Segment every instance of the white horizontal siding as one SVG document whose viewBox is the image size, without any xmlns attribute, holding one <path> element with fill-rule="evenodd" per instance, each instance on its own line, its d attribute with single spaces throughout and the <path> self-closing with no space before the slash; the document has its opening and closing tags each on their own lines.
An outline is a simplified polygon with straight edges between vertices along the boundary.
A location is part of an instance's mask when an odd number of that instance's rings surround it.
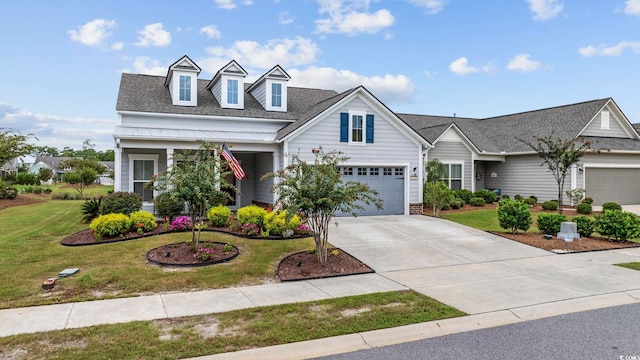
<svg viewBox="0 0 640 360">
<path fill-rule="evenodd" d="M 391 165 L 400 166 L 409 165 L 406 171 L 407 176 L 413 167 L 419 167 L 420 146 L 415 144 L 396 128 L 385 118 L 381 114 L 370 107 L 360 98 L 356 97 L 306 130 L 289 141 L 288 152 L 292 154 L 297 154 L 304 160 L 312 161 L 314 156 L 311 150 L 322 146 L 325 151 L 337 150 L 349 157 L 348 164 L 355 165 Z M 340 114 L 344 112 L 362 112 L 374 115 L 374 144 L 352 144 L 340 142 Z M 421 202 L 418 189 L 419 185 L 417 180 L 409 180 L 409 202 Z"/>
<path fill-rule="evenodd" d="M 263 81 L 261 84 L 251 91 L 251 95 L 262 105 L 262 107 L 266 109 L 266 104 L 267 106 L 266 99 L 266 81 Z"/>
<path fill-rule="evenodd" d="M 472 189 L 471 180 L 473 173 L 472 155 L 469 149 L 461 142 L 439 141 L 433 149 L 429 150 L 428 155 L 428 161 L 436 159 L 443 163 L 449 163 L 453 162 L 456 163 L 463 162 L 463 188 L 471 190 Z"/>
<path fill-rule="evenodd" d="M 609 111 L 609 129 L 601 129 L 601 113 L 597 114 L 593 120 L 582 133 L 582 135 L 587 136 L 606 137 L 629 138 L 629 137 L 625 132 L 620 123 L 620 121 L 615 115 L 613 111 Z"/>
<path fill-rule="evenodd" d="M 260 181 L 261 178 L 266 174 L 273 171 L 273 157 L 272 153 L 258 153 L 255 157 L 255 180 L 254 184 L 255 188 L 254 199 L 261 202 L 269 203 L 273 203 L 273 196 L 270 190 L 273 183 L 273 179 L 267 179 Z"/>
</svg>

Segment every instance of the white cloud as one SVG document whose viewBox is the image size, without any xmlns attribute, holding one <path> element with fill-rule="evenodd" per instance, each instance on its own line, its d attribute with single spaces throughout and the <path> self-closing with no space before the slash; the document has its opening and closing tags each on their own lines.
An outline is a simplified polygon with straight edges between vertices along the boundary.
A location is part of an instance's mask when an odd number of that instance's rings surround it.
<svg viewBox="0 0 640 360">
<path fill-rule="evenodd" d="M 418 6 L 426 8 L 428 13 L 433 14 L 435 14 L 443 10 L 445 0 L 405 0 L 409 3 Z"/>
<path fill-rule="evenodd" d="M 168 66 L 162 65 L 159 61 L 146 56 L 139 56 L 134 59 L 132 66 L 133 66 L 133 71 L 126 69 L 123 71 L 127 72 L 131 72 L 140 74 L 155 75 L 166 75 L 167 73 Z"/>
<path fill-rule="evenodd" d="M 475 73 L 481 71 L 481 69 L 475 66 L 470 66 L 467 57 L 460 57 L 451 63 L 449 66 L 450 71 L 458 75 L 462 75 L 463 76 L 471 73 Z"/>
<path fill-rule="evenodd" d="M 625 2 L 625 6 L 624 13 L 630 15 L 640 15 L 640 0 L 628 0 Z"/>
<path fill-rule="evenodd" d="M 163 29 L 162 23 L 153 23 L 145 26 L 140 32 L 139 41 L 135 44 L 142 47 L 164 47 L 168 46 L 171 42 L 171 34 L 167 31 Z"/>
<path fill-rule="evenodd" d="M 235 9 L 237 6 L 234 0 L 214 0 L 214 2 L 219 8 L 227 10 Z M 252 5 L 254 1 L 250 0 L 242 0 L 244 1 L 240 1 L 240 4 L 247 6 Z"/>
<path fill-rule="evenodd" d="M 112 35 L 111 31 L 117 25 L 115 20 L 95 19 L 81 26 L 76 30 L 70 30 L 67 32 L 72 40 L 73 40 L 88 46 L 98 46 L 102 45 L 104 41 Z"/>
<path fill-rule="evenodd" d="M 30 143 L 40 146 L 51 146 L 61 149 L 67 146 L 76 149 L 80 149 L 84 140 L 88 138 L 96 145 L 96 150 L 105 150 L 113 148 L 113 130 L 118 121 L 114 119 L 97 119 L 78 117 L 69 118 L 46 114 L 37 114 L 24 109 L 18 109 L 6 103 L 0 103 L 0 123 L 7 127 L 25 134 L 33 134 L 38 140 L 33 139 Z"/>
<path fill-rule="evenodd" d="M 395 20 L 390 11 L 386 9 L 382 9 L 373 13 L 369 12 L 370 0 L 317 0 L 320 6 L 318 11 L 322 15 L 328 15 L 328 17 L 316 20 L 316 30 L 321 33 L 337 33 L 353 35 L 360 33 L 366 33 L 373 34 L 391 26 Z"/>
<path fill-rule="evenodd" d="M 214 26 L 210 25 L 208 26 L 203 27 L 200 29 L 200 33 L 205 33 L 208 38 L 212 38 L 219 39 L 221 35 L 220 31 Z"/>
<path fill-rule="evenodd" d="M 525 73 L 535 71 L 541 68 L 542 65 L 541 62 L 532 60 L 530 58 L 530 54 L 517 54 L 514 58 L 510 60 L 507 66 L 508 70 L 516 71 L 525 72 Z"/>
<path fill-rule="evenodd" d="M 564 4 L 556 0 L 526 0 L 529 4 L 529 8 L 534 14 L 533 20 L 545 21 L 555 17 L 564 9 Z"/>
<path fill-rule="evenodd" d="M 124 43 L 122 42 L 116 42 L 111 45 L 111 49 L 116 50 L 122 50 L 124 46 Z"/>
<path fill-rule="evenodd" d="M 284 67 L 304 64 L 308 64 L 314 62 L 319 51 L 317 46 L 312 40 L 300 37 L 290 39 L 279 39 L 271 40 L 264 44 L 253 41 L 237 41 L 230 47 L 212 47 L 205 49 L 212 57 L 198 62 L 203 64 L 203 68 L 212 73 L 216 73 L 221 67 L 212 68 L 212 66 L 224 65 L 233 58 L 242 66 L 253 67 L 261 69 L 266 69 L 278 64 Z"/>
<path fill-rule="evenodd" d="M 411 101 L 415 94 L 415 86 L 407 76 L 400 74 L 396 75 L 388 74 L 381 76 L 373 76 L 369 77 L 358 74 L 349 70 L 339 70 L 327 67 L 319 67 L 311 66 L 303 70 L 293 69 L 287 72 L 292 76 L 289 85 L 294 86 L 328 89 L 339 91 L 339 92 L 362 85 L 370 91 L 384 103 L 406 103 Z"/>
<path fill-rule="evenodd" d="M 620 56 L 625 49 L 629 49 L 636 53 L 640 53 L 640 41 L 622 41 L 617 44 L 612 46 L 601 45 L 595 46 L 591 45 L 584 47 L 580 48 L 578 51 L 581 55 L 585 57 L 600 56 Z"/>
<path fill-rule="evenodd" d="M 291 16 L 289 12 L 285 11 L 286 12 L 281 12 L 279 15 L 279 23 L 282 25 L 286 25 L 290 24 L 294 22 L 294 18 Z"/>
</svg>

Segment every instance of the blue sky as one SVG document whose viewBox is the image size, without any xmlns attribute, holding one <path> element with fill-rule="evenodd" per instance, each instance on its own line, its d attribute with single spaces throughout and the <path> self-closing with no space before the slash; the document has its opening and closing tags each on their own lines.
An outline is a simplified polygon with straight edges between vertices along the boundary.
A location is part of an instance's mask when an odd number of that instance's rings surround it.
<svg viewBox="0 0 640 360">
<path fill-rule="evenodd" d="M 41 1 L 0 1 L 0 42 L 3 48 L 0 65 L 0 127 L 37 135 L 37 145 L 79 148 L 87 137 L 101 150 L 112 149 L 112 132 L 118 121 L 115 106 L 121 72 L 165 75 L 168 65 L 186 54 L 203 68 L 200 79 L 207 79 L 233 58 L 249 72 L 250 82 L 278 63 L 292 76 L 291 85 L 332 89 L 340 91 L 362 84 L 395 112 L 468 117 L 487 117 L 544 108 L 612 96 L 632 123 L 640 122 L 640 0 L 390 0 L 237 0 Z"/>
</svg>

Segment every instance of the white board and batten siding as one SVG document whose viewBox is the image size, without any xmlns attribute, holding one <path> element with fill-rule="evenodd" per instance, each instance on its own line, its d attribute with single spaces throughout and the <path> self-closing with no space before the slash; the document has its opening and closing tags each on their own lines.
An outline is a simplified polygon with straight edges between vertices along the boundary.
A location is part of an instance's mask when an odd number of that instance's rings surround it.
<svg viewBox="0 0 640 360">
<path fill-rule="evenodd" d="M 420 168 L 421 145 L 416 143 L 399 130 L 386 118 L 382 114 L 358 97 L 354 98 L 316 122 L 288 141 L 286 148 L 289 154 L 297 154 L 304 160 L 310 161 L 315 159 L 311 149 L 316 149 L 321 146 L 325 151 L 338 150 L 350 158 L 346 165 L 353 166 L 381 166 L 404 167 L 407 180 L 405 190 L 409 198 L 405 197 L 405 206 L 408 212 L 408 204 L 423 201 L 419 198 L 420 186 L 417 179 L 413 180 L 408 176 L 413 168 Z M 340 142 L 340 113 L 361 112 L 374 115 L 374 143 L 364 144 L 351 144 L 344 142 Z"/>
<path fill-rule="evenodd" d="M 436 146 L 428 152 L 428 160 L 438 159 L 442 164 L 458 164 L 462 163 L 463 188 L 465 189 L 472 190 L 473 164 L 471 151 L 466 147 L 464 143 L 460 142 L 446 140 L 442 140 L 433 145 Z"/>
</svg>

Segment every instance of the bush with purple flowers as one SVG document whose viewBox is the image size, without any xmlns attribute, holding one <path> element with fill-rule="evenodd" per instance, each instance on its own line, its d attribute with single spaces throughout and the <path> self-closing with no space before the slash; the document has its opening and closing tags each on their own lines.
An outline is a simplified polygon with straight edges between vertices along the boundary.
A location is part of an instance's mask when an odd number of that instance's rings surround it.
<svg viewBox="0 0 640 360">
<path fill-rule="evenodd" d="M 184 231 L 191 230 L 192 224 L 191 218 L 187 216 L 179 216 L 172 220 L 169 227 L 169 228 L 174 231 Z"/>
<path fill-rule="evenodd" d="M 199 261 L 206 261 L 210 260 L 213 253 L 214 253 L 214 249 L 212 248 L 211 248 L 202 247 L 197 249 L 195 255 L 194 253 L 194 258 L 195 258 Z"/>
<path fill-rule="evenodd" d="M 258 225 L 251 223 L 246 223 L 241 226 L 241 232 L 245 235 L 251 236 L 255 235 L 260 234 L 261 229 Z"/>
</svg>

